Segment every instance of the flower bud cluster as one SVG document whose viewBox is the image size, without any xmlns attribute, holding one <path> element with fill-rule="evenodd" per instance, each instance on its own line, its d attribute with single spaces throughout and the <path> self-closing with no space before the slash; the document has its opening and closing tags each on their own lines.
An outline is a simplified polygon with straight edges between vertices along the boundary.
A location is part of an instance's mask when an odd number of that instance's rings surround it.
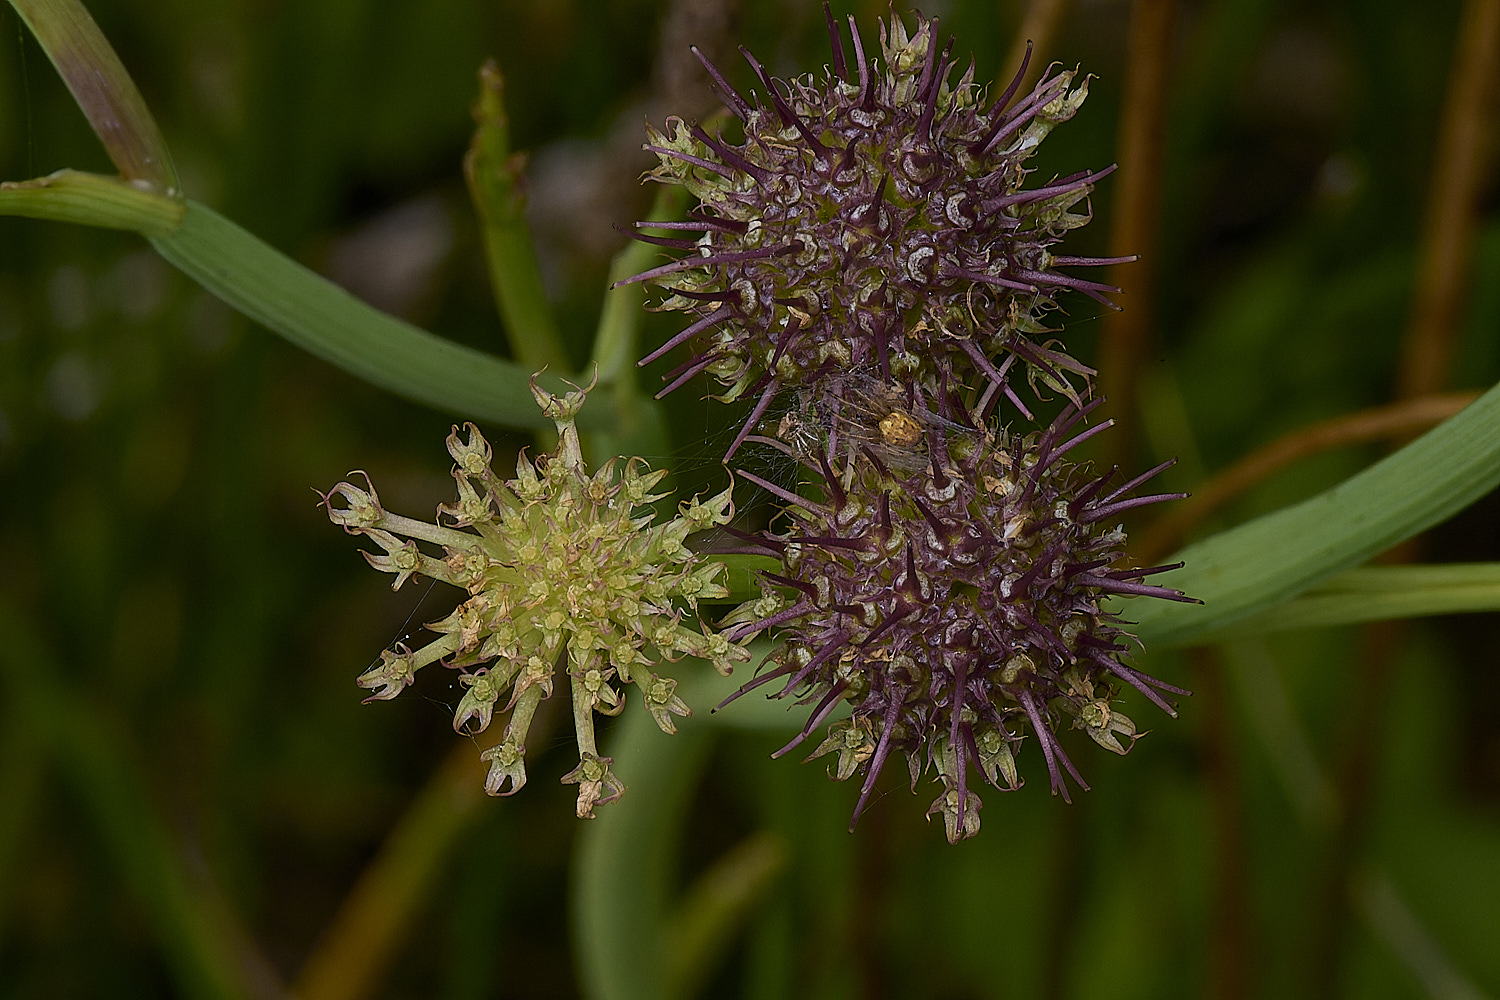
<svg viewBox="0 0 1500 1000">
<path fill-rule="evenodd" d="M 426 627 L 439 638 L 415 650 L 399 644 L 357 682 L 373 692 L 368 700 L 392 699 L 414 681 L 417 670 L 438 660 L 457 670 L 464 692 L 453 718 L 454 730 L 475 735 L 488 729 L 495 712 L 509 713 L 502 740 L 481 754 L 491 764 L 485 787 L 490 794 L 510 795 L 525 785 L 525 739 L 540 702 L 551 696 L 559 670 L 568 678 L 580 763 L 563 781 L 580 785 L 576 812 L 584 818 L 625 790 L 595 742 L 594 714 L 616 715 L 625 707 L 625 685 L 635 685 L 659 727 L 675 733 L 673 717 L 692 714 L 660 667 L 686 655 L 706 659 L 725 675 L 749 654 L 698 618 L 698 602 L 725 599 L 724 565 L 698 557 L 685 544 L 691 534 L 728 523 L 735 513 L 730 488 L 708 499 L 684 502 L 672 520 L 656 524 L 650 505 L 665 495 L 652 492 L 666 472 L 648 471 L 639 459 L 608 462 L 592 475 L 584 468 L 573 418 L 585 399 L 583 390 L 557 397 L 532 384 L 537 403 L 557 424 L 560 443 L 556 453 L 533 462 L 520 455 L 514 480 L 502 481 L 491 468 L 491 447 L 472 423 L 447 438 L 459 498 L 439 506 L 437 522 L 421 522 L 385 511 L 371 484 L 338 483 L 323 499 L 331 520 L 379 545 L 380 553 L 364 552 L 372 567 L 395 575 L 393 589 L 418 574 L 461 588 L 469 595 L 449 616 Z"/>
<path fill-rule="evenodd" d="M 740 690 L 779 680 L 781 696 L 797 695 L 816 704 L 800 733 L 777 754 L 795 749 L 844 702 L 853 715 L 833 724 L 813 756 L 837 754 L 836 777 L 864 776 L 857 816 L 890 754 L 906 753 L 913 786 L 929 764 L 936 768 L 943 790 L 928 814 L 943 813 L 950 841 L 978 830 L 980 801 L 968 786 L 970 765 L 997 788 L 1020 787 L 1014 759 L 1028 723 L 1042 748 L 1054 791 L 1068 798 L 1064 772 L 1087 788 L 1054 734 L 1065 719 L 1113 752 L 1125 754 L 1137 734 L 1133 722 L 1111 706 L 1112 682 L 1129 683 L 1170 714 L 1176 711 L 1160 692 L 1185 693 L 1123 663 L 1127 635 L 1103 604 L 1113 595 L 1144 595 L 1182 600 L 1180 592 L 1140 582 L 1161 568 L 1132 568 L 1124 563 L 1124 532 L 1110 520 L 1123 511 L 1168 497 L 1130 495 L 1148 476 L 1118 485 L 1068 462 L 1063 455 L 1106 424 L 1067 437 L 1097 403 L 1070 409 L 1042 433 L 986 432 L 949 421 L 934 425 L 926 469 L 897 472 L 868 443 L 819 463 L 821 503 L 759 481 L 786 501 L 786 529 L 759 538 L 763 550 L 780 558 L 783 570 L 767 580 L 794 593 L 796 604 L 738 626 L 731 634 L 751 634 L 780 623 L 783 642 L 774 666 Z"/>
<path fill-rule="evenodd" d="M 1058 269 L 1125 261 L 1059 256 L 1053 245 L 1089 218 L 1085 200 L 1105 169 L 1029 186 L 1026 162 L 1053 126 L 1074 116 L 1088 87 L 1070 71 L 1044 73 L 1030 94 L 1012 103 L 1025 70 L 987 109 L 971 68 L 952 84 L 951 40 L 939 51 L 936 22 L 918 17 L 913 33 L 894 15 L 881 27 L 879 59 L 868 60 L 852 18 L 853 63 L 830 13 L 833 66 L 823 78 L 773 79 L 745 52 L 766 96 L 743 97 L 705 60 L 705 66 L 744 132 L 740 144 L 675 118 L 647 136 L 660 161 L 651 178 L 685 186 L 700 201 L 689 222 L 637 224 L 686 237 L 640 236 L 685 254 L 635 277 L 663 290 L 662 309 L 691 312 L 696 320 L 642 361 L 643 365 L 686 343 L 694 349 L 665 392 L 706 371 L 726 388 L 721 398 L 755 400 L 726 460 L 747 440 L 793 455 L 807 475 L 795 490 L 740 472 L 785 504 L 770 530 L 746 538 L 749 550 L 780 559 L 779 572 L 763 573 L 766 595 L 722 622 L 736 641 L 768 631 L 781 641 L 766 668 L 734 696 L 776 681 L 774 695 L 814 706 L 786 754 L 829 723 L 812 757 L 830 756 L 835 778 L 862 777 L 856 820 L 893 752 L 906 754 L 913 787 L 930 767 L 941 788 L 927 815 L 941 815 L 950 842 L 976 834 L 981 820 L 973 774 L 1004 790 L 1021 785 L 1016 757 L 1028 730 L 1042 749 L 1054 793 L 1069 797 L 1065 776 L 1087 788 L 1056 734 L 1069 724 L 1112 752 L 1128 752 L 1139 731 L 1114 702 L 1124 684 L 1175 715 L 1169 695 L 1187 693 L 1138 671 L 1124 660 L 1130 638 L 1108 603 L 1116 597 L 1190 598 L 1144 580 L 1169 568 L 1131 566 L 1117 514 L 1178 495 L 1135 495 L 1162 468 L 1119 484 L 1066 457 L 1110 422 L 1086 428 L 1094 372 L 1062 351 L 1042 323 L 1060 289 L 1075 289 L 1101 301 L 1112 288 Z M 1049 389 L 1069 401 L 1056 419 L 1040 426 L 1011 382 L 1021 371 L 1039 399 Z M 1022 426 L 1003 426 L 995 416 L 1002 398 L 1017 408 Z M 790 401 L 779 420 L 762 420 L 777 398 Z"/>
<path fill-rule="evenodd" d="M 855 64 L 847 65 L 841 36 L 829 17 L 835 64 L 825 78 L 774 79 L 746 52 L 771 105 L 740 96 L 708 65 L 745 134 L 740 144 L 674 117 L 649 133 L 647 147 L 661 160 L 650 178 L 684 186 L 701 202 L 691 222 L 636 224 L 641 228 L 684 230 L 684 238 L 640 235 L 643 240 L 686 251 L 686 256 L 628 279 L 651 282 L 665 293 L 659 308 L 690 312 L 696 320 L 641 363 L 653 360 L 681 343 L 694 341 L 695 355 L 672 374 L 668 391 L 704 370 L 725 386 L 724 399 L 757 394 L 762 402 L 750 426 L 782 387 L 806 385 L 849 366 L 877 368 L 888 383 L 935 393 L 942 370 L 974 369 L 1014 398 L 1007 379 L 1018 361 L 1030 380 L 1073 394 L 1069 378 L 1093 373 L 1046 340 L 1042 320 L 1060 289 L 1075 288 L 1102 301 L 1110 287 L 1057 269 L 1111 261 L 1055 255 L 1051 249 L 1068 231 L 1089 221 L 1085 198 L 1107 170 L 1080 173 L 1028 188 L 1026 162 L 1055 125 L 1072 117 L 1087 96 L 1088 82 L 1071 71 L 1049 72 L 1014 105 L 1015 84 L 986 109 L 971 66 L 953 83 L 952 39 L 939 55 L 935 22 L 919 18 L 913 34 L 894 16 L 881 27 L 881 59 L 868 60 L 851 17 Z"/>
</svg>

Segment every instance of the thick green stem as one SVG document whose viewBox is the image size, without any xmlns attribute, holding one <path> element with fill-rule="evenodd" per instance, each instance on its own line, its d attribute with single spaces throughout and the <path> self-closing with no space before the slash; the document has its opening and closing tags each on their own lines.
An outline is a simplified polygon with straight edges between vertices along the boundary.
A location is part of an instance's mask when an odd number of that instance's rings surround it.
<svg viewBox="0 0 1500 1000">
<path fill-rule="evenodd" d="M 755 696 L 742 699 L 723 712 L 708 711 L 737 688 L 745 677 L 724 678 L 703 663 L 676 691 L 695 711 L 679 723 L 679 734 L 663 734 L 647 712 L 628 711 L 610 735 L 610 751 L 617 771 L 630 777 L 630 791 L 581 831 L 573 883 L 574 922 L 585 994 L 595 999 L 676 996 L 674 988 L 689 988 L 707 972 L 783 862 L 774 842 L 753 837 L 710 870 L 679 902 L 669 898 L 682 817 L 706 757 L 712 734 L 722 728 L 789 732 L 801 725 L 801 716 L 788 712 L 789 704 Z M 752 656 L 757 662 L 771 650 L 770 642 L 752 644 Z M 690 935 L 679 935 L 686 921 L 707 920 Z"/>
<path fill-rule="evenodd" d="M 652 267 L 660 250 L 653 245 L 633 240 L 612 261 L 609 277 L 610 287 L 605 296 L 596 333 L 593 356 L 601 386 L 633 394 L 637 387 L 636 362 L 640 356 L 639 335 L 642 307 L 645 300 L 645 290 L 641 284 L 618 285 L 622 281 Z M 680 218 L 686 207 L 686 190 L 676 185 L 661 185 L 648 217 L 649 221 L 668 221 Z"/>
</svg>

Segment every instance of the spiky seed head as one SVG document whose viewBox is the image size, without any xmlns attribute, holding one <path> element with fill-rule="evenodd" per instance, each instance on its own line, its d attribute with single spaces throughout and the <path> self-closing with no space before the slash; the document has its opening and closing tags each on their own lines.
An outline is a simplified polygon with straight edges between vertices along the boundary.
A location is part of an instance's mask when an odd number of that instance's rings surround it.
<svg viewBox="0 0 1500 1000">
<path fill-rule="evenodd" d="M 1167 693 L 1186 693 L 1134 669 L 1124 660 L 1129 636 L 1106 602 L 1110 597 L 1140 595 L 1188 601 L 1180 592 L 1141 581 L 1169 567 L 1133 568 L 1124 559 L 1125 534 L 1112 520 L 1121 511 L 1179 495 L 1136 496 L 1133 492 L 1148 476 L 1118 486 L 1063 457 L 1076 443 L 1108 424 L 1073 433 L 1094 403 L 1081 410 L 1071 407 L 1041 434 L 938 432 L 928 470 L 896 473 L 870 448 L 819 464 L 823 502 L 789 502 L 787 530 L 765 537 L 766 548 L 781 555 L 783 569 L 766 581 L 791 593 L 794 605 L 776 615 L 784 642 L 768 675 L 782 684 L 778 696 L 797 696 L 815 705 L 802 732 L 781 753 L 807 739 L 842 701 L 852 705 L 852 716 L 831 726 L 813 756 L 835 755 L 835 777 L 864 776 L 857 817 L 892 752 L 908 754 L 913 784 L 928 766 L 935 768 L 943 788 L 929 815 L 942 814 L 950 841 L 970 836 L 979 829 L 978 800 L 970 786 L 970 769 L 1000 789 L 1019 786 L 1015 758 L 1027 731 L 1041 744 L 1054 792 L 1069 796 L 1064 774 L 1087 787 L 1057 739 L 1055 730 L 1067 720 L 1113 752 L 1126 753 L 1138 732 L 1113 700 L 1122 681 L 1175 715 Z M 765 620 L 741 625 L 732 634 L 754 632 Z"/>
<path fill-rule="evenodd" d="M 1060 289 L 1072 287 L 1101 300 L 1113 288 L 1058 271 L 1057 267 L 1106 261 L 1053 255 L 1052 248 L 1067 231 L 1089 221 L 1085 198 L 1105 171 L 1080 173 L 1027 188 L 1026 162 L 1053 126 L 1072 117 L 1086 96 L 1088 81 L 1067 70 L 1045 73 L 1032 92 L 1013 104 L 1011 90 L 986 108 L 971 66 L 952 83 L 951 41 L 939 53 L 935 20 L 918 18 L 914 34 L 895 16 L 881 25 L 880 57 L 868 61 L 856 32 L 854 66 L 845 67 L 842 39 L 830 17 L 836 67 L 821 78 L 773 79 L 746 53 L 766 92 L 745 101 L 709 66 L 745 133 L 740 144 L 673 117 L 647 136 L 660 161 L 650 178 L 685 186 L 700 202 L 692 222 L 672 224 L 678 237 L 640 237 L 687 251 L 681 259 L 635 276 L 663 290 L 660 308 L 690 312 L 695 320 L 647 362 L 679 343 L 694 341 L 696 354 L 674 377 L 708 370 L 724 387 L 726 400 L 809 383 L 852 365 L 878 369 L 886 382 L 934 391 L 945 368 L 1004 384 L 1015 369 L 1079 399 L 1071 380 L 1093 373 L 1049 342 L 1043 320 Z"/>
</svg>

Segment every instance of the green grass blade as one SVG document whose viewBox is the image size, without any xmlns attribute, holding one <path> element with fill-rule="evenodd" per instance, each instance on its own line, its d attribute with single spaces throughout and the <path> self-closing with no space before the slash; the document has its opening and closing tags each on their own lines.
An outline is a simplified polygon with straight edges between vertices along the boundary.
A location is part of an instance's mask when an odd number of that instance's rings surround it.
<svg viewBox="0 0 1500 1000">
<path fill-rule="evenodd" d="M 152 243 L 165 259 L 240 312 L 313 354 L 378 387 L 441 410 L 478 420 L 515 427 L 551 427 L 536 407 L 528 386 L 529 372 L 515 364 L 451 342 L 377 310 L 273 248 L 209 208 L 189 200 L 181 225 L 169 235 L 152 237 Z M 607 421 L 605 408 L 585 408 L 578 418 L 579 429 L 590 429 Z M 559 393 L 566 388 L 553 372 L 540 379 L 546 388 Z"/>
<path fill-rule="evenodd" d="M 12 4 L 53 63 L 119 172 L 129 181 L 141 183 L 157 193 L 180 198 L 178 178 L 161 131 L 124 66 L 80 0 L 11 0 Z"/>
<path fill-rule="evenodd" d="M 639 331 L 646 294 L 642 284 L 619 285 L 622 281 L 653 266 L 661 255 L 661 248 L 641 241 L 632 241 L 613 258 L 609 274 L 610 287 L 606 292 L 595 337 L 594 360 L 597 365 L 601 386 L 622 385 L 633 391 L 636 384 L 637 362 L 640 356 Z M 659 189 L 648 217 L 649 221 L 667 221 L 681 218 L 686 208 L 686 191 L 676 185 L 663 185 Z"/>
<path fill-rule="evenodd" d="M 1327 577 L 1360 564 L 1372 556 L 1452 516 L 1500 484 L 1500 386 L 1496 386 L 1458 414 L 1414 442 L 1328 491 L 1188 546 L 1171 560 L 1185 562 L 1184 568 L 1152 578 L 1154 582 L 1179 589 L 1205 602 L 1200 606 L 1153 600 L 1134 600 L 1124 603 L 1122 615 L 1138 623 L 1133 631 L 1147 644 L 1181 645 L 1287 601 Z"/>
<path fill-rule="evenodd" d="M 1351 624 L 1377 620 L 1500 610 L 1500 563 L 1366 567 L 1347 571 L 1327 580 L 1269 612 L 1252 616 L 1230 627 L 1227 635 L 1258 634 L 1277 631 Z"/>
<path fill-rule="evenodd" d="M 639 338 L 645 293 L 640 284 L 621 285 L 617 283 L 649 267 L 654 253 L 660 248 L 633 240 L 615 255 L 609 273 L 609 288 L 605 291 L 595 337 L 592 362 L 604 397 L 613 412 L 614 427 L 608 434 L 594 434 L 588 444 L 598 458 L 616 454 L 654 456 L 669 454 L 672 444 L 660 402 L 641 393 L 635 362 L 641 357 Z M 655 221 L 680 218 L 685 209 L 685 192 L 680 187 L 665 185 L 659 189 L 649 217 Z"/>
</svg>

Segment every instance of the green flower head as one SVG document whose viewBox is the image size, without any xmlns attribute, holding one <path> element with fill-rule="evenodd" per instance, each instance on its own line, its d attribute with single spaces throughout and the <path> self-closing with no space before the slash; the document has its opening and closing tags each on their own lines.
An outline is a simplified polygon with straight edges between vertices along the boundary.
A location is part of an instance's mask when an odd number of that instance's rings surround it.
<svg viewBox="0 0 1500 1000">
<path fill-rule="evenodd" d="M 436 661 L 459 671 L 464 693 L 454 713 L 454 730 L 474 736 L 486 730 L 497 712 L 509 714 L 502 741 L 482 754 L 492 765 L 485 787 L 492 794 L 512 794 L 525 784 L 525 738 L 539 703 L 550 696 L 559 672 L 568 678 L 581 765 L 564 780 L 579 784 L 578 816 L 592 818 L 594 806 L 612 801 L 625 789 L 595 745 L 594 714 L 616 715 L 625 707 L 625 686 L 637 685 L 647 709 L 666 733 L 676 732 L 673 717 L 692 714 L 659 667 L 688 655 L 709 660 L 724 675 L 749 654 L 710 628 L 700 616 L 699 602 L 727 599 L 723 564 L 697 556 L 685 542 L 692 533 L 726 524 L 733 516 L 732 485 L 713 497 L 681 503 L 678 516 L 659 524 L 649 506 L 665 495 L 653 492 L 666 471 L 650 471 L 639 458 L 607 462 L 592 475 L 585 468 L 573 419 L 585 400 L 586 389 L 555 396 L 532 383 L 533 395 L 560 432 L 558 451 L 533 462 L 520 455 L 514 480 L 502 481 L 491 468 L 492 448 L 472 423 L 447 437 L 459 497 L 439 506 L 436 522 L 421 522 L 386 512 L 367 477 L 365 489 L 343 481 L 323 497 L 330 518 L 351 533 L 370 537 L 383 551 L 364 554 L 373 567 L 395 575 L 394 589 L 416 574 L 464 589 L 469 596 L 444 618 L 427 626 L 438 638 L 415 650 L 398 644 L 357 681 L 376 701 L 393 698 L 414 681 L 418 669 Z"/>
</svg>

